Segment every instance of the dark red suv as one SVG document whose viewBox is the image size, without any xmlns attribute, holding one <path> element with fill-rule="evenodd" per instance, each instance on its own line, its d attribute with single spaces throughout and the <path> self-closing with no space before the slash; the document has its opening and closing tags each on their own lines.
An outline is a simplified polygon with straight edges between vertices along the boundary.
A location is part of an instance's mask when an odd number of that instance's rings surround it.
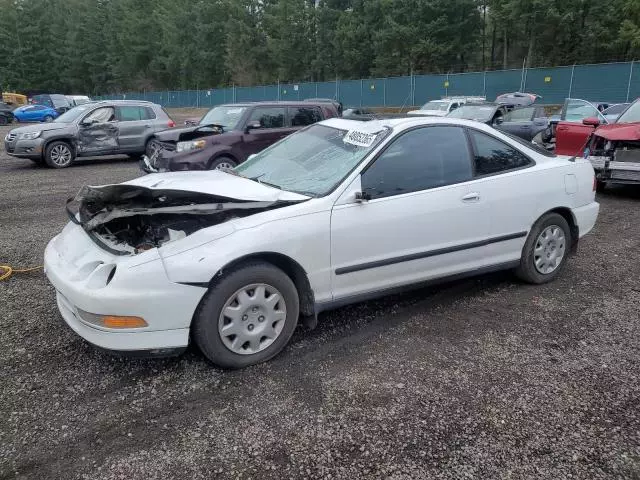
<svg viewBox="0 0 640 480">
<path fill-rule="evenodd" d="M 213 108 L 194 126 L 157 132 L 140 167 L 147 172 L 197 170 L 208 170 L 218 168 L 230 168 L 245 161 L 249 156 L 262 150 L 288 135 L 306 126 L 325 119 L 340 116 L 332 103 L 303 101 L 305 102 L 264 102 L 220 105 Z"/>
</svg>

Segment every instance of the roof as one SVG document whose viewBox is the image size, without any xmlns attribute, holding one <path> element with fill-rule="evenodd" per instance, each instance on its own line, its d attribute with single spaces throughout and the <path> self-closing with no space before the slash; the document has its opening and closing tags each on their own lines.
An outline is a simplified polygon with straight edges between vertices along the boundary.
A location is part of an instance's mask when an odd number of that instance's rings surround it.
<svg viewBox="0 0 640 480">
<path fill-rule="evenodd" d="M 123 105 L 134 105 L 139 104 L 156 105 L 152 102 L 143 100 L 100 100 L 92 103 Z"/>
<path fill-rule="evenodd" d="M 353 120 L 342 118 L 332 118 L 321 122 L 319 124 L 343 130 L 356 130 L 366 132 L 374 132 L 379 131 L 385 128 L 400 129 L 423 125 L 447 125 L 473 126 L 480 129 L 483 124 L 475 121 L 457 118 L 447 117 L 415 116 L 410 117 L 377 119 L 365 122 L 358 120 Z"/>
</svg>

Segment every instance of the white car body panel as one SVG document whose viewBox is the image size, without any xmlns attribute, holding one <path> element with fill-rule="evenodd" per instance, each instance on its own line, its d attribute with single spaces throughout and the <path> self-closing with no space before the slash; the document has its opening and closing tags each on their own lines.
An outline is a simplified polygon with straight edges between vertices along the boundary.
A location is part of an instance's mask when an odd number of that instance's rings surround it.
<svg viewBox="0 0 640 480">
<path fill-rule="evenodd" d="M 582 237 L 594 227 L 599 208 L 593 189 L 594 170 L 588 160 L 547 157 L 484 124 L 452 118 L 418 117 L 414 118 L 361 122 L 334 118 L 321 123 L 339 129 L 377 131 L 389 127 L 393 132 L 329 194 L 318 199 L 283 191 L 222 172 L 180 172 L 149 175 L 126 183 L 156 189 L 174 189 L 208 193 L 235 199 L 266 201 L 291 200 L 298 203 L 234 219 L 197 231 L 187 237 L 137 255 L 113 255 L 96 246 L 80 226 L 71 223 L 49 244 L 45 253 L 46 273 L 59 295 L 59 304 L 63 317 L 76 332 L 94 344 L 118 350 L 171 348 L 187 345 L 190 322 L 210 280 L 235 261 L 250 255 L 265 253 L 283 255 L 298 263 L 306 273 L 319 311 L 327 305 L 418 282 L 512 264 L 519 261 L 528 232 L 540 216 L 553 209 L 569 208 Z M 533 166 L 447 186 L 362 202 L 354 197 L 360 190 L 360 175 L 365 166 L 400 133 L 415 126 L 458 125 L 483 131 L 521 150 L 536 162 Z M 98 314 L 138 315 L 150 323 L 144 330 L 114 332 L 89 326 L 74 313 L 74 308 Z M 91 283 L 91 275 L 100 275 L 90 268 L 97 262 L 118 266 L 110 284 Z M 367 264 L 405 257 L 405 260 L 364 268 Z"/>
</svg>

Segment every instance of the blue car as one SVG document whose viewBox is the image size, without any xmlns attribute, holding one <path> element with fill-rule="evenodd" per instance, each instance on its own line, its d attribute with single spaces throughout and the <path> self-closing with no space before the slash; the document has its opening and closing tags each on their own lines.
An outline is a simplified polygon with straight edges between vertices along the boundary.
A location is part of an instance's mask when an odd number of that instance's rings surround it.
<svg viewBox="0 0 640 480">
<path fill-rule="evenodd" d="M 43 105 L 26 105 L 18 108 L 13 111 L 13 115 L 18 122 L 50 122 L 59 116 L 58 111 L 53 108 Z"/>
</svg>

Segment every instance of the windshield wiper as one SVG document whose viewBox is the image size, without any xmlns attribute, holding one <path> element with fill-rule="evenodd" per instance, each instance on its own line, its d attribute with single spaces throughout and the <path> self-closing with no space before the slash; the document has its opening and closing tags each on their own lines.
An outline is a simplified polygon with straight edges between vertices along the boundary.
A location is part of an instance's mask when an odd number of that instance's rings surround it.
<svg viewBox="0 0 640 480">
<path fill-rule="evenodd" d="M 278 185 L 268 182 L 259 180 L 262 177 L 267 173 L 263 173 L 254 177 L 246 177 L 249 178 L 249 179 L 268 186 L 282 190 L 282 187 Z"/>
</svg>

